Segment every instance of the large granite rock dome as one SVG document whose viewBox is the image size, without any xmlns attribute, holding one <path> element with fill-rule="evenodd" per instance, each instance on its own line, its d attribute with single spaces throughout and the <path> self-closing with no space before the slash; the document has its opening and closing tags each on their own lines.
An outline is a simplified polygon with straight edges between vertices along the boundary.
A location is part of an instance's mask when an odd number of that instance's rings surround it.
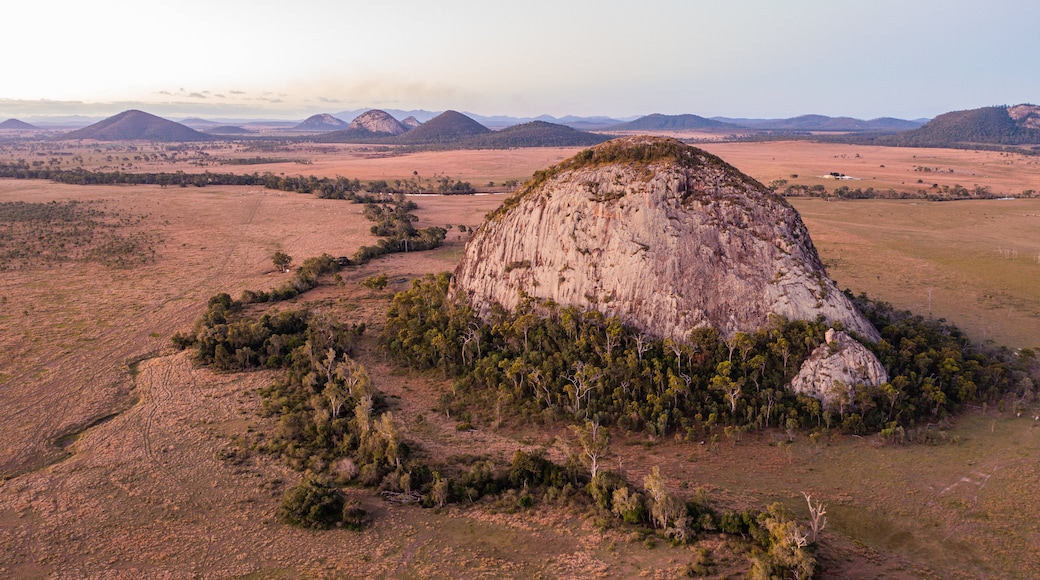
<svg viewBox="0 0 1040 580">
<path fill-rule="evenodd" d="M 800 216 L 785 200 L 715 156 L 672 139 L 633 137 L 605 142 L 537 175 L 484 222 L 468 244 L 454 277 L 452 293 L 465 293 L 477 311 L 486 316 L 496 303 L 511 311 L 525 295 L 567 306 L 599 310 L 655 336 L 684 340 L 695 327 L 711 326 L 727 337 L 739 331 L 753 331 L 766 325 L 771 313 L 791 319 L 816 319 L 819 315 L 871 340 L 878 340 L 877 332 L 827 276 Z"/>
</svg>

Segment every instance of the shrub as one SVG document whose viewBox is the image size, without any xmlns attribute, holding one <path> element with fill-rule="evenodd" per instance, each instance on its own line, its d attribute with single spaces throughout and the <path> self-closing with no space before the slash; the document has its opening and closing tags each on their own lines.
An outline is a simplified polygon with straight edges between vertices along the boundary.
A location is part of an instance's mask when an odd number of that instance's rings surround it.
<svg viewBox="0 0 1040 580">
<path fill-rule="evenodd" d="M 344 527 L 354 530 L 360 530 L 364 525 L 366 513 L 356 500 L 347 500 L 341 491 L 327 478 L 312 474 L 307 476 L 296 486 L 292 488 L 285 494 L 278 513 L 279 519 L 285 523 L 303 528 L 324 529 L 335 527 Z"/>
</svg>

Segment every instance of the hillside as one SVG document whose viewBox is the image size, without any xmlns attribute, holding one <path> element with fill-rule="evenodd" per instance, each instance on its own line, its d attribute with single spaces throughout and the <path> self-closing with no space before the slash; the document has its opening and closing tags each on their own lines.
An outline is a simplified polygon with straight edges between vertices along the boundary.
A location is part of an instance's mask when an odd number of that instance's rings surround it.
<svg viewBox="0 0 1040 580">
<path fill-rule="evenodd" d="M 316 139 L 323 142 L 359 143 L 430 146 L 440 148 L 474 149 L 489 148 L 590 146 L 606 141 L 609 137 L 580 131 L 563 125 L 541 121 L 532 121 L 497 131 L 493 131 L 469 117 L 454 111 L 448 111 L 411 129 L 381 111 L 375 110 L 358 117 L 349 129 L 329 133 Z M 375 128 L 385 128 L 385 120 L 363 119 L 368 113 L 384 115 L 393 121 L 401 132 L 397 135 L 371 130 Z"/>
<path fill-rule="evenodd" d="M 1040 107 L 1032 105 L 1019 105 L 1014 107 L 998 106 L 951 112 L 940 115 L 919 128 L 905 132 L 878 142 L 878 144 L 903 146 L 928 147 L 944 147 L 969 146 L 977 144 L 986 145 L 1025 145 L 1040 144 Z"/>
<path fill-rule="evenodd" d="M 543 147 L 591 146 L 604 142 L 611 137 L 580 131 L 563 125 L 541 121 L 533 121 L 497 131 L 469 138 L 460 144 L 464 146 L 479 148 Z"/>
<path fill-rule="evenodd" d="M 291 129 L 294 131 L 335 131 L 345 129 L 349 124 L 329 114 L 316 114 L 308 118 Z"/>
<path fill-rule="evenodd" d="M 17 119 L 11 118 L 0 123 L 0 130 L 21 131 L 34 130 L 38 128 L 35 126 Z"/>
<path fill-rule="evenodd" d="M 413 129 L 397 137 L 393 142 L 399 144 L 416 145 L 449 144 L 457 143 L 465 139 L 490 133 L 489 129 L 476 121 L 458 112 L 449 110 Z"/>
<path fill-rule="evenodd" d="M 68 140 L 77 140 L 88 139 L 102 141 L 144 140 L 160 142 L 185 142 L 210 140 L 212 137 L 178 123 L 138 110 L 128 110 L 94 124 L 66 134 L 60 138 Z"/>
<path fill-rule="evenodd" d="M 722 131 L 738 131 L 744 129 L 741 127 L 691 114 L 675 115 L 651 114 L 629 122 L 606 127 L 605 130 L 612 131 L 670 131 L 693 130 Z"/>
</svg>

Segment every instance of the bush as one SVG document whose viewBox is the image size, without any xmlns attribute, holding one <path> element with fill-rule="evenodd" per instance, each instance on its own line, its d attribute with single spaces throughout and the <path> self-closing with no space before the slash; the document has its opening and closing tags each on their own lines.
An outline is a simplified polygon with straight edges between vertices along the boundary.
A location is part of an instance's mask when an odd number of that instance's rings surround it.
<svg viewBox="0 0 1040 580">
<path fill-rule="evenodd" d="M 312 474 L 305 477 L 301 483 L 289 490 L 284 497 L 278 513 L 279 519 L 285 523 L 303 528 L 324 529 L 341 526 L 351 529 L 358 530 L 363 526 L 365 513 L 355 501 L 348 502 L 342 493 L 329 479 Z"/>
</svg>

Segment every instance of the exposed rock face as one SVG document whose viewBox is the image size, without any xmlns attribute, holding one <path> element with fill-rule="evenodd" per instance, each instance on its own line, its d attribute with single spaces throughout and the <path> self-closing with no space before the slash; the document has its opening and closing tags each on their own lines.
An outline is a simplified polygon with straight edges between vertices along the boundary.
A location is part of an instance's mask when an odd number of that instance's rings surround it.
<svg viewBox="0 0 1040 580">
<path fill-rule="evenodd" d="M 1008 111 L 1010 117 L 1016 121 L 1020 126 L 1032 129 L 1040 129 L 1040 106 L 1025 104 L 1021 104 L 1010 108 Z"/>
<path fill-rule="evenodd" d="M 854 385 L 864 385 L 878 386 L 888 381 L 887 372 L 871 351 L 845 333 L 831 329 L 827 331 L 826 338 L 827 343 L 816 348 L 806 360 L 789 386 L 793 391 L 820 399 L 827 410 L 849 409 L 854 407 Z"/>
<path fill-rule="evenodd" d="M 350 124 L 349 129 L 363 129 L 373 133 L 378 133 L 387 134 L 395 136 L 406 132 L 409 128 L 405 126 L 395 118 L 383 111 L 374 109 L 366 112 L 355 118 Z"/>
<path fill-rule="evenodd" d="M 792 319 L 815 319 L 819 314 L 875 341 L 879 334 L 827 277 L 800 216 L 786 201 L 715 156 L 668 138 L 632 137 L 603 143 L 539 175 L 483 224 L 468 245 L 453 282 L 452 293 L 466 293 L 480 314 L 487 316 L 496 302 L 511 311 L 520 301 L 521 293 L 614 316 L 654 336 L 685 339 L 694 328 L 710 325 L 728 337 L 739 331 L 753 331 L 766 325 L 772 313 Z"/>
<path fill-rule="evenodd" d="M 422 124 L 415 116 L 410 116 L 401 121 L 401 122 L 406 128 L 411 129 L 417 127 Z"/>
</svg>

